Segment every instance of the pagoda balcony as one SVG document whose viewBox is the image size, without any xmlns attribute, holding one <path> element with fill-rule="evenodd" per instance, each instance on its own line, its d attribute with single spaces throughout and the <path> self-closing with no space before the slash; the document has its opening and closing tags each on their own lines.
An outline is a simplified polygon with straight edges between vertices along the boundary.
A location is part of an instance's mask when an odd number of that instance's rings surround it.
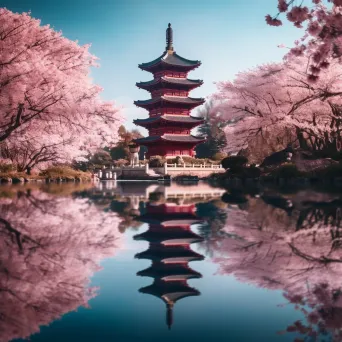
<svg viewBox="0 0 342 342">
<path fill-rule="evenodd" d="M 146 109 L 152 109 L 166 107 L 177 107 L 187 109 L 192 109 L 202 104 L 206 101 L 202 98 L 196 98 L 176 96 L 161 96 L 153 98 L 146 100 L 134 101 L 134 104 L 139 107 Z"/>
</svg>

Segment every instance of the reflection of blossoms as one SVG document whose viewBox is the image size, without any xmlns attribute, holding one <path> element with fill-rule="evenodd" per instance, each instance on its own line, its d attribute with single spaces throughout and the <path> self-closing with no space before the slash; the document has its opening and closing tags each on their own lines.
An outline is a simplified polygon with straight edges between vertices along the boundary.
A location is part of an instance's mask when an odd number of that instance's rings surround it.
<svg viewBox="0 0 342 342">
<path fill-rule="evenodd" d="M 99 262 L 105 257 L 112 256 L 120 245 L 117 230 L 119 220 L 115 214 L 102 212 L 93 205 L 88 203 L 86 199 L 73 199 L 69 197 L 53 197 L 47 194 L 34 191 L 30 193 L 20 193 L 13 199 L 0 199 L 0 300 L 1 304 L 0 315 L 0 341 L 8 341 L 15 338 L 23 338 L 39 331 L 39 326 L 48 324 L 62 315 L 81 306 L 87 306 L 87 301 L 95 295 L 96 289 L 88 287 L 90 276 L 99 269 Z"/>
<path fill-rule="evenodd" d="M 271 289 L 280 289 L 284 291 L 285 298 L 303 312 L 307 319 L 306 323 L 296 322 L 286 330 L 290 332 L 294 331 L 317 339 L 320 334 L 330 333 L 336 342 L 342 338 L 342 284 L 340 280 L 342 273 L 342 244 L 340 210 L 341 202 L 334 200 L 330 204 L 308 202 L 304 204 L 294 200 L 295 206 L 291 211 L 287 211 L 267 205 L 260 199 L 250 199 L 248 209 L 244 211 L 234 207 L 228 209 L 228 219 L 224 230 L 226 238 L 220 240 L 220 244 L 213 244 L 216 254 L 220 256 L 213 260 L 219 264 L 219 272 L 223 274 L 234 274 L 238 279 Z"/>
</svg>

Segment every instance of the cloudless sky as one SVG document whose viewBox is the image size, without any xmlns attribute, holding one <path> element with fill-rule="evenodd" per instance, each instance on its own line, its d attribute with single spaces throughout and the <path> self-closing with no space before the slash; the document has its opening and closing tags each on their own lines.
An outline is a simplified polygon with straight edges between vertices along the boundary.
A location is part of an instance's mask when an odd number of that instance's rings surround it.
<svg viewBox="0 0 342 342">
<path fill-rule="evenodd" d="M 113 100 L 126 107 L 125 114 L 127 119 L 126 128 L 137 128 L 132 122 L 133 118 L 147 118 L 147 111 L 135 107 L 133 100 L 143 100 L 149 98 L 149 92 L 136 88 L 135 83 L 139 81 L 146 81 L 152 78 L 150 73 L 139 70 L 138 64 L 150 61 L 160 56 L 165 48 L 165 31 L 170 21 L 174 31 L 174 50 L 183 57 L 201 61 L 202 65 L 190 74 L 189 78 L 204 79 L 204 84 L 190 94 L 194 97 L 207 97 L 216 90 L 214 82 L 222 80 L 232 80 L 235 74 L 259 64 L 281 60 L 286 50 L 276 47 L 282 43 L 289 47 L 302 35 L 301 31 L 287 24 L 282 27 L 274 28 L 266 25 L 264 18 L 266 14 L 277 14 L 277 0 L 58 0 L 0 0 L 0 6 L 5 7 L 15 12 L 25 12 L 30 11 L 33 17 L 41 19 L 43 24 L 49 24 L 57 31 L 61 30 L 64 36 L 72 40 L 78 40 L 80 44 L 92 43 L 91 52 L 100 58 L 101 67 L 91 71 L 94 82 L 105 88 L 102 97 L 106 100 Z"/>
</svg>

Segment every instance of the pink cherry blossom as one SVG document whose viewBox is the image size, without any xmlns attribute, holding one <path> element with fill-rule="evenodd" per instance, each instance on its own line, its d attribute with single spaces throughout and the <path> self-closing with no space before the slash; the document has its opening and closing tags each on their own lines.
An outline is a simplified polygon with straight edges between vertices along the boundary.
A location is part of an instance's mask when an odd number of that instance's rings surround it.
<svg viewBox="0 0 342 342">
<path fill-rule="evenodd" d="M 303 191 L 296 194 L 284 195 L 283 199 L 291 202 L 291 207 L 280 208 L 267 204 L 267 195 L 260 198 L 248 197 L 248 203 L 244 209 L 231 205 L 227 209 L 227 220 L 224 228 L 220 235 L 212 239 L 211 244 L 213 259 L 219 266 L 219 274 L 232 275 L 241 281 L 268 289 L 283 291 L 284 297 L 294 308 L 302 312 L 304 320 L 296 321 L 285 329 L 288 332 L 296 332 L 307 337 L 311 341 L 321 341 L 322 335 L 329 336 L 329 340 L 336 342 L 341 341 L 342 335 L 342 288 L 340 280 L 342 273 L 342 254 L 340 246 L 340 236 L 341 220 L 340 215 L 341 205 L 337 195 L 321 194 L 308 191 Z"/>
<path fill-rule="evenodd" d="M 6 146 L 17 150 L 26 148 L 32 153 L 41 149 L 48 151 L 48 155 L 57 154 L 55 159 L 66 159 L 85 155 L 89 149 L 105 144 L 115 143 L 118 138 L 117 131 L 122 118 L 119 108 L 113 103 L 103 101 L 100 96 L 101 88 L 93 84 L 90 75 L 90 66 L 97 66 L 96 57 L 90 54 L 88 45 L 80 46 L 75 42 L 63 37 L 61 32 L 56 32 L 48 26 L 41 26 L 39 20 L 32 18 L 29 13 L 18 14 L 1 7 L 0 12 L 0 64 L 1 68 L 0 79 L 0 104 L 2 111 L 0 118 L 0 141 L 5 142 Z M 33 146 L 28 146 L 31 141 Z"/>
<path fill-rule="evenodd" d="M 288 5 L 286 1 L 287 0 L 278 0 L 278 8 L 279 12 L 286 12 L 287 8 L 288 10 Z"/>
<path fill-rule="evenodd" d="M 260 158 L 254 162 L 260 163 L 264 157 L 272 152 L 285 148 L 288 143 L 300 143 L 302 147 L 311 151 L 329 151 L 338 154 L 342 142 L 339 132 L 342 127 L 342 121 L 335 119 L 339 115 L 339 109 L 342 104 L 342 65 L 336 60 L 326 61 L 309 66 L 312 59 L 302 56 L 288 59 L 284 62 L 262 65 L 248 71 L 239 73 L 233 81 L 221 82 L 217 84 L 218 90 L 213 96 L 218 104 L 212 109 L 214 113 L 219 112 L 228 123 L 225 129 L 227 144 L 227 152 L 233 153 L 245 149 L 252 149 L 251 158 Z M 295 47 L 303 56 L 303 46 Z M 321 68 L 330 67 L 322 72 Z"/>
<path fill-rule="evenodd" d="M 307 7 L 294 6 L 287 14 L 287 19 L 292 22 L 298 22 L 300 23 L 308 19 L 308 17 L 309 11 Z"/>
<path fill-rule="evenodd" d="M 301 40 L 306 49 L 301 51 L 295 48 L 289 51 L 285 58 L 297 57 L 302 56 L 302 52 L 308 57 L 314 56 L 313 62 L 317 64 L 330 59 L 339 59 L 342 55 L 342 0 L 328 0 L 333 6 L 326 6 L 319 0 L 312 0 L 313 6 L 309 7 L 304 6 L 305 1 L 299 4 L 294 1 L 289 1 L 284 5 L 285 2 L 281 2 L 281 10 L 277 17 L 284 12 L 288 21 L 292 22 L 294 26 L 304 30 L 303 36 Z M 272 26 L 277 26 L 272 23 L 272 18 L 269 14 L 266 23 Z M 315 77 L 308 74 L 308 80 L 311 82 Z M 278 10 L 280 5 L 278 1 Z"/>
<path fill-rule="evenodd" d="M 273 26 L 281 26 L 282 24 L 283 23 L 279 20 L 275 18 L 273 18 L 269 15 L 268 14 L 265 18 L 267 24 Z"/>
<path fill-rule="evenodd" d="M 1 303 L 0 314 L 0 341 L 9 341 L 19 338 L 26 338 L 35 333 L 39 332 L 41 326 L 47 325 L 61 316 L 82 306 L 89 306 L 88 301 L 97 294 L 98 289 L 89 286 L 91 276 L 100 269 L 100 263 L 102 259 L 113 256 L 121 245 L 120 233 L 118 231 L 119 219 L 116 214 L 103 211 L 97 208 L 86 199 L 75 199 L 61 195 L 55 196 L 32 189 L 22 188 L 10 198 L 0 198 L 0 274 L 0 299 Z"/>
</svg>

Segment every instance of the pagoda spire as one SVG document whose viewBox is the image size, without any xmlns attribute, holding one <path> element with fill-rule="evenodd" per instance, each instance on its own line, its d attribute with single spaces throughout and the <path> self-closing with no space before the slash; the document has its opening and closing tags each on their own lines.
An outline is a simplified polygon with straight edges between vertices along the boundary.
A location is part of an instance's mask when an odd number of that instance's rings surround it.
<svg viewBox="0 0 342 342">
<path fill-rule="evenodd" d="M 173 30 L 171 26 L 171 23 L 169 23 L 166 32 L 166 51 L 171 54 L 173 53 Z"/>
<path fill-rule="evenodd" d="M 172 330 L 171 329 L 173 322 L 173 307 L 174 303 L 172 302 L 168 303 L 167 302 L 167 306 L 166 321 L 167 325 L 169 330 Z"/>
</svg>

